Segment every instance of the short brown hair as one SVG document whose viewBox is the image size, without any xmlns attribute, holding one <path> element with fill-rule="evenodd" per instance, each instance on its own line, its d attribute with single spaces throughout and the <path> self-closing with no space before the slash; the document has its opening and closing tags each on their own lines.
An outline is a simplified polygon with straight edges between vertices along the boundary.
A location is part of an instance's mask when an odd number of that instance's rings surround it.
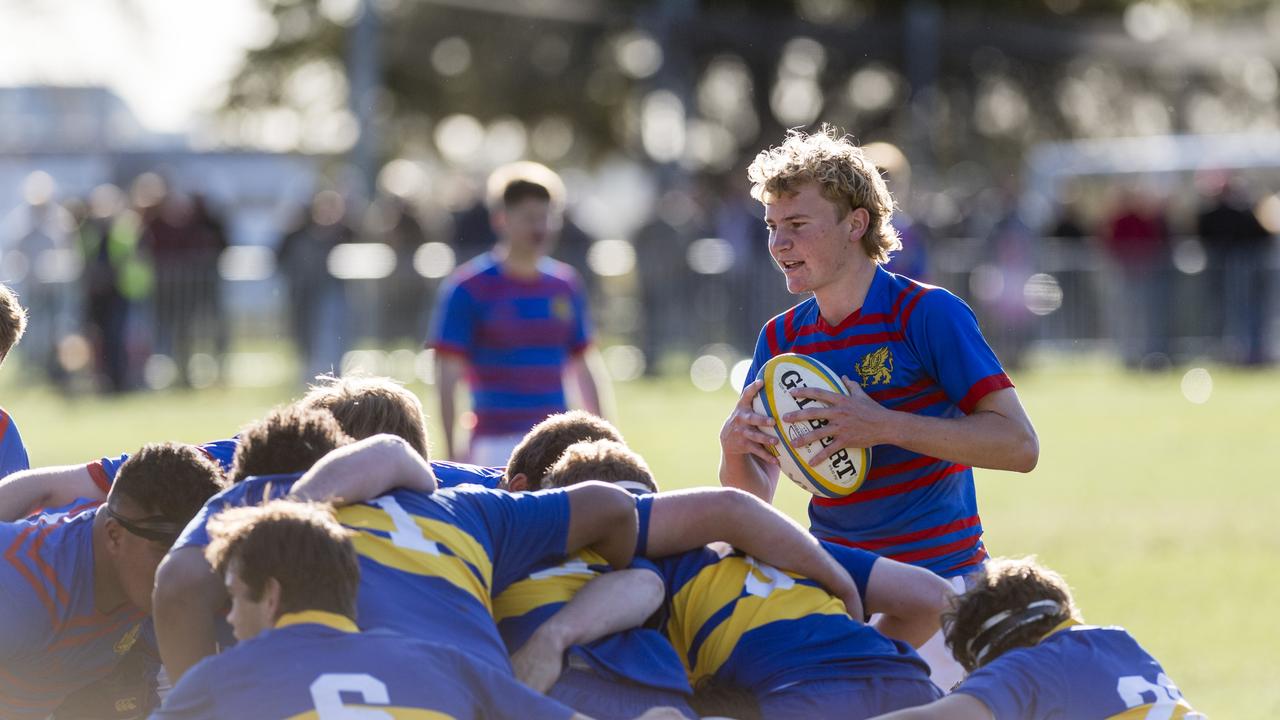
<svg viewBox="0 0 1280 720">
<path fill-rule="evenodd" d="M 550 416 L 530 429 L 512 452 L 506 470 L 507 479 L 522 473 L 528 478 L 528 490 L 538 490 L 544 486 L 544 477 L 568 447 L 576 443 L 598 440 L 610 440 L 624 444 L 623 437 L 616 427 L 602 418 L 581 410 L 572 410 Z"/>
<path fill-rule="evenodd" d="M 230 476 L 232 482 L 237 483 L 248 477 L 255 476 L 305 472 L 332 450 L 352 442 L 351 438 L 343 431 L 338 422 L 328 411 L 295 405 L 273 409 L 267 416 L 243 429 L 239 435 Z"/>
<path fill-rule="evenodd" d="M 524 200 L 531 199 L 543 200 L 551 204 L 553 208 L 559 209 L 563 207 L 566 193 L 563 182 L 559 175 L 546 166 L 539 163 L 527 161 L 519 161 L 502 166 L 494 170 L 489 177 L 486 184 L 486 202 L 491 211 L 508 208 Z"/>
<path fill-rule="evenodd" d="M 1062 576 L 1038 563 L 1034 557 L 992 559 L 972 577 L 974 585 L 952 600 L 953 609 L 943 614 L 943 624 L 947 643 L 957 661 L 969 672 L 991 661 L 1011 649 L 1033 645 L 1054 627 L 1069 619 L 1081 620 L 1068 585 Z M 997 616 L 1004 614 L 1003 618 L 992 622 Z"/>
<path fill-rule="evenodd" d="M 6 285 L 0 283 L 0 362 L 2 362 L 12 348 L 22 337 L 26 329 L 28 318 L 27 310 L 20 304 L 19 299 L 14 291 Z"/>
<path fill-rule="evenodd" d="M 210 541 L 204 556 L 220 574 L 233 564 L 240 579 L 248 587 L 251 599 L 260 600 L 268 578 L 274 578 L 281 587 L 280 613 L 320 610 L 339 614 L 354 620 L 360 573 L 357 555 L 351 540 L 352 533 L 337 522 L 331 507 L 326 505 L 277 500 L 256 506 L 230 508 L 213 517 L 208 524 Z"/>
<path fill-rule="evenodd" d="M 650 492 L 657 492 L 657 487 L 647 463 L 638 455 L 621 443 L 609 440 L 576 443 L 568 447 L 548 472 L 543 481 L 545 487 L 565 487 L 591 480 L 597 480 L 613 484 L 628 483 L 641 485 Z"/>
<path fill-rule="evenodd" d="M 820 187 L 822 195 L 835 206 L 837 219 L 858 208 L 866 210 L 870 221 L 862 240 L 863 250 L 877 263 L 889 262 L 890 253 L 901 248 L 900 237 L 891 224 L 894 202 L 885 182 L 874 163 L 852 139 L 832 126 L 824 124 L 819 131 L 809 134 L 797 129 L 790 130 L 782 144 L 760 152 L 748 168 L 748 176 L 752 183 L 752 196 L 767 205 L 776 197 L 794 195 L 806 183 L 815 183 Z"/>
<path fill-rule="evenodd" d="M 208 499 L 225 488 L 227 483 L 219 466 L 195 446 L 178 443 L 153 443 L 142 447 L 122 464 L 108 494 L 107 503 L 108 511 L 119 511 L 120 498 L 125 498 L 148 517 L 140 526 L 175 539 L 188 522 L 198 513 Z"/>
<path fill-rule="evenodd" d="M 424 459 L 428 459 L 428 446 L 423 408 L 416 395 L 391 378 L 359 376 L 337 377 L 330 375 L 317 376 L 315 382 L 300 401 L 300 405 L 329 410 L 347 435 L 356 440 L 384 433 L 396 435 L 408 442 Z"/>
</svg>

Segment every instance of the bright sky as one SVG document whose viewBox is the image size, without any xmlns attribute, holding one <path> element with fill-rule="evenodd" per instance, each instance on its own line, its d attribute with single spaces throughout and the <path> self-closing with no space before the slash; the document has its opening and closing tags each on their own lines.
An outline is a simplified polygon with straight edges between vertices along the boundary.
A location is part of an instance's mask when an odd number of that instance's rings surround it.
<svg viewBox="0 0 1280 720">
<path fill-rule="evenodd" d="M 66 85 L 106 85 L 121 95 L 148 129 L 170 133 L 185 130 L 194 117 L 221 104 L 225 84 L 238 67 L 245 49 L 270 39 L 273 21 L 251 0 L 0 0 L 0 86 L 45 84 Z"/>
</svg>

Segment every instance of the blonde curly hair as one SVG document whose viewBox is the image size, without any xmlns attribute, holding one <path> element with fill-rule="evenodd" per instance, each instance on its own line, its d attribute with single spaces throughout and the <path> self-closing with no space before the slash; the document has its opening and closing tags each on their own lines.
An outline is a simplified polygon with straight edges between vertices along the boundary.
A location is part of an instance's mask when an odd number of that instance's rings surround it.
<svg viewBox="0 0 1280 720">
<path fill-rule="evenodd" d="M 865 253 L 877 263 L 887 263 L 891 253 L 902 247 L 898 233 L 891 225 L 894 201 L 878 169 L 852 138 L 830 125 L 824 124 L 818 131 L 811 134 L 798 129 L 791 129 L 782 144 L 760 152 L 748 168 L 748 177 L 753 184 L 751 192 L 754 198 L 767 205 L 775 197 L 795 194 L 805 183 L 818 183 L 823 196 L 835 206 L 838 219 L 854 209 L 862 208 L 868 213 L 870 222 L 861 240 Z"/>
</svg>

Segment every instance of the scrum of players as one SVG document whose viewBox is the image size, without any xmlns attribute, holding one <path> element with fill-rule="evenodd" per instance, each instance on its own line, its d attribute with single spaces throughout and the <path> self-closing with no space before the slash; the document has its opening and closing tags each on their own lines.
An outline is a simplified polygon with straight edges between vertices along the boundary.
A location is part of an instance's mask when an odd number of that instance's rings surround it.
<svg viewBox="0 0 1280 720">
<path fill-rule="evenodd" d="M 1158 666 L 1121 629 L 1084 626 L 1062 578 L 1029 560 L 990 560 L 971 589 L 958 596 L 933 572 L 820 540 L 750 494 L 724 487 L 664 492 L 643 461 L 608 422 L 578 410 L 551 417 L 531 430 L 502 470 L 429 460 L 420 403 L 390 379 L 344 378 L 319 383 L 300 400 L 242 429 L 234 439 L 201 445 L 147 444 L 130 456 L 16 473 L 1 483 L 4 612 L 0 659 L 0 715 L 6 718 L 152 717 L 157 718 L 424 717 L 482 718 L 839 717 L 1038 717 L 1027 684 L 1040 675 L 1067 684 L 1125 673 L 1125 664 Z M 941 627 L 969 678 L 945 697 L 913 649 Z M 1120 674 L 1121 692 L 1184 717 L 1190 710 L 1161 672 L 1157 684 Z M 1094 718 L 1121 714 L 1099 699 Z M 1065 678 L 1062 663 L 1074 661 L 1079 678 Z"/>
<path fill-rule="evenodd" d="M 1064 580 L 1032 559 L 989 559 L 981 543 L 970 466 L 1029 471 L 1039 454 L 1034 432 L 1008 380 L 962 300 L 881 268 L 898 239 L 889 224 L 893 202 L 873 164 L 844 139 L 826 129 L 762 153 L 750 170 L 770 228 L 770 249 L 791 290 L 811 297 L 764 327 L 752 369 L 782 351 L 807 352 L 863 376 L 839 402 L 794 413 L 794 420 L 819 420 L 820 430 L 795 439 L 801 446 L 830 436 L 814 465 L 843 448 L 878 447 L 869 490 L 811 505 L 812 534 L 768 504 L 778 480 L 768 419 L 751 411 L 760 382 L 749 384 L 721 433 L 721 487 L 667 491 L 613 425 L 581 410 L 552 415 L 529 430 L 501 468 L 430 460 L 421 403 L 404 387 L 384 378 L 323 378 L 300 399 L 225 438 L 197 446 L 162 442 L 80 465 L 19 470 L 0 481 L 0 719 L 99 718 L 873 718 L 1198 718 L 1159 664 L 1120 628 L 1085 625 Z M 0 360 L 21 334 L 22 311 L 6 288 L 0 294 Z M 12 418 L 0 416 L 0 468 L 27 466 Z M 868 350 L 886 355 L 879 371 L 863 375 Z M 832 401 L 811 387 L 794 393 Z"/>
</svg>

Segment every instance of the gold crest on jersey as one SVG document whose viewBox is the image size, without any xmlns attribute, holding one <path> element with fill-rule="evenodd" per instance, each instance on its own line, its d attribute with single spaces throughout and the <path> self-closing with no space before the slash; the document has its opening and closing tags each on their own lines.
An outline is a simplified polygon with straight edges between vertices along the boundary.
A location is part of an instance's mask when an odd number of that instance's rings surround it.
<svg viewBox="0 0 1280 720">
<path fill-rule="evenodd" d="M 118 640 L 114 647 L 114 652 L 118 655 L 123 655 L 129 651 L 134 645 L 138 638 L 141 625 L 135 625 Z"/>
<path fill-rule="evenodd" d="M 886 345 L 864 356 L 860 362 L 855 365 L 855 369 L 861 379 L 861 384 L 864 388 L 870 385 L 887 384 L 891 383 L 893 368 L 893 358 L 888 346 Z"/>
<path fill-rule="evenodd" d="M 565 295 L 557 295 L 552 299 L 551 309 L 552 315 L 558 320 L 562 322 L 570 322 L 573 318 L 573 310 L 572 303 L 569 297 Z"/>
</svg>

